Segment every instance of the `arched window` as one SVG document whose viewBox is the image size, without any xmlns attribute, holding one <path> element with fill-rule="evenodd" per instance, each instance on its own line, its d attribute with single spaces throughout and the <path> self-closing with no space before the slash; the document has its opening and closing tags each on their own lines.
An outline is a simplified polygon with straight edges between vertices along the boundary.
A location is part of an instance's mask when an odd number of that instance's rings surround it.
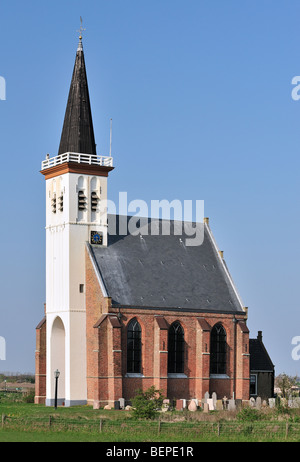
<svg viewBox="0 0 300 462">
<path fill-rule="evenodd" d="M 211 331 L 210 350 L 210 374 L 226 374 L 226 352 L 227 348 L 226 339 L 226 332 L 224 328 L 221 324 L 216 324 Z"/>
<path fill-rule="evenodd" d="M 140 325 L 136 319 L 130 320 L 127 330 L 127 373 L 141 373 L 141 329 Z"/>
<path fill-rule="evenodd" d="M 179 322 L 175 322 L 170 326 L 168 336 L 168 373 L 184 373 L 184 331 L 182 327 Z"/>
</svg>

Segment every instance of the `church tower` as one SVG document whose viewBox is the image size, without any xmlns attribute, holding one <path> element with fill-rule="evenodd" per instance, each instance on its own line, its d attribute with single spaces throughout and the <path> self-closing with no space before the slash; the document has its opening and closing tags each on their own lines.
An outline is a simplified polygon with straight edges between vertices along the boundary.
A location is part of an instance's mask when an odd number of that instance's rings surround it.
<svg viewBox="0 0 300 462">
<path fill-rule="evenodd" d="M 70 88 L 59 148 L 58 155 L 54 157 L 47 155 L 42 164 L 41 172 L 46 179 L 46 306 L 45 310 L 46 322 L 46 405 L 53 405 L 55 394 L 54 371 L 59 370 L 60 374 L 58 385 L 58 404 L 64 402 L 66 406 L 87 403 L 86 364 L 86 317 L 85 294 L 85 248 L 86 242 L 103 247 L 107 246 L 107 180 L 109 172 L 113 169 L 113 157 L 97 155 L 82 41 L 80 36 Z"/>
</svg>

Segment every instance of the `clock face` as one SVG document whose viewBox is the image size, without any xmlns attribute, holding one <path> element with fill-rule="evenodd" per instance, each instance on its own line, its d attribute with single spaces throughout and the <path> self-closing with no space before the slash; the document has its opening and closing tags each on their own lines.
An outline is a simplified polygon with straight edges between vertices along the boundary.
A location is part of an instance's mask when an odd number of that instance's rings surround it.
<svg viewBox="0 0 300 462">
<path fill-rule="evenodd" d="M 102 245 L 103 241 L 103 237 L 102 233 L 95 231 L 91 231 L 91 244 L 93 244 Z"/>
</svg>

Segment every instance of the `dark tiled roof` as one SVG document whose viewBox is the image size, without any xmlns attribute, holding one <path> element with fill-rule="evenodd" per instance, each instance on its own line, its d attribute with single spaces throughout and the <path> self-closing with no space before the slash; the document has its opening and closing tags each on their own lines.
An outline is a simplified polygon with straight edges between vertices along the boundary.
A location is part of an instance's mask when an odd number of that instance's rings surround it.
<svg viewBox="0 0 300 462">
<path fill-rule="evenodd" d="M 41 328 L 46 322 L 46 317 L 44 317 L 39 323 L 36 327 L 36 329 L 41 329 Z"/>
<path fill-rule="evenodd" d="M 274 366 L 268 354 L 262 341 L 258 339 L 249 339 L 250 361 L 250 371 L 274 371 Z"/>
<path fill-rule="evenodd" d="M 204 318 L 198 318 L 198 321 L 200 326 L 203 331 L 207 331 L 210 332 L 211 328 L 211 327 L 208 323 Z"/>
<path fill-rule="evenodd" d="M 81 45 L 77 51 L 73 73 L 70 87 L 68 99 L 58 154 L 62 154 L 68 152 L 91 154 L 96 154 L 96 150 L 90 102 L 86 72 L 84 54 Z"/>
<path fill-rule="evenodd" d="M 98 321 L 96 323 L 93 327 L 96 328 L 100 327 L 104 320 L 108 318 L 113 328 L 114 327 L 121 328 L 121 325 L 117 317 L 118 316 L 113 315 L 109 313 L 104 313 L 106 314 L 102 314 Z"/>
<path fill-rule="evenodd" d="M 239 327 L 243 333 L 249 333 L 249 330 L 245 322 L 241 321 L 239 321 L 238 324 Z"/>
<path fill-rule="evenodd" d="M 160 316 L 156 316 L 155 318 L 158 325 L 161 330 L 168 330 L 168 326 L 169 327 L 164 317 Z"/>
<path fill-rule="evenodd" d="M 236 294 L 232 284 L 210 236 L 210 232 L 206 226 L 203 244 L 198 246 L 185 246 L 185 235 L 174 235 L 174 222 L 171 221 L 171 235 L 151 235 L 149 227 L 148 236 L 143 229 L 143 238 L 129 234 L 125 235 L 109 235 L 109 247 L 95 246 L 89 246 L 108 294 L 112 299 L 114 305 L 150 308 L 193 310 L 207 312 L 243 312 L 242 306 Z M 150 219 L 146 228 L 150 226 Z M 127 220 L 131 217 L 122 217 Z"/>
</svg>

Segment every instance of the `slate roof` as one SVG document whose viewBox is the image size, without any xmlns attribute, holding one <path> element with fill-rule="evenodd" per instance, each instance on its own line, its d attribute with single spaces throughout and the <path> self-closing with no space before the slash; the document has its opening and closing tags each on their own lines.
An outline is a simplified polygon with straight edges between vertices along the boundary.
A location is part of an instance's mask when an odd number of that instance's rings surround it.
<svg viewBox="0 0 300 462">
<path fill-rule="evenodd" d="M 250 362 L 250 371 L 268 371 L 273 372 L 274 366 L 272 362 L 262 341 L 258 339 L 249 339 Z"/>
<path fill-rule="evenodd" d="M 93 260 L 108 296 L 112 298 L 112 305 L 159 309 L 177 309 L 189 311 L 212 312 L 243 312 L 242 304 L 235 290 L 226 266 L 220 257 L 214 243 L 209 226 L 201 224 L 205 227 L 203 244 L 198 246 L 187 246 L 185 240 L 186 236 L 185 232 L 180 236 L 174 234 L 174 225 L 183 223 L 171 221 L 171 235 L 150 235 L 150 219 L 142 232 L 143 238 L 129 234 L 125 235 L 108 235 L 108 247 L 89 245 L 90 254 Z M 119 216 L 109 216 L 109 220 L 116 218 L 118 230 Z M 131 217 L 121 217 L 127 222 Z M 163 224 L 160 219 L 159 225 Z"/>
<path fill-rule="evenodd" d="M 90 102 L 84 55 L 81 40 L 80 42 L 77 51 L 69 93 L 62 132 L 61 137 L 58 155 L 68 152 L 82 153 L 87 154 L 96 154 L 96 146 L 95 142 Z"/>
</svg>

